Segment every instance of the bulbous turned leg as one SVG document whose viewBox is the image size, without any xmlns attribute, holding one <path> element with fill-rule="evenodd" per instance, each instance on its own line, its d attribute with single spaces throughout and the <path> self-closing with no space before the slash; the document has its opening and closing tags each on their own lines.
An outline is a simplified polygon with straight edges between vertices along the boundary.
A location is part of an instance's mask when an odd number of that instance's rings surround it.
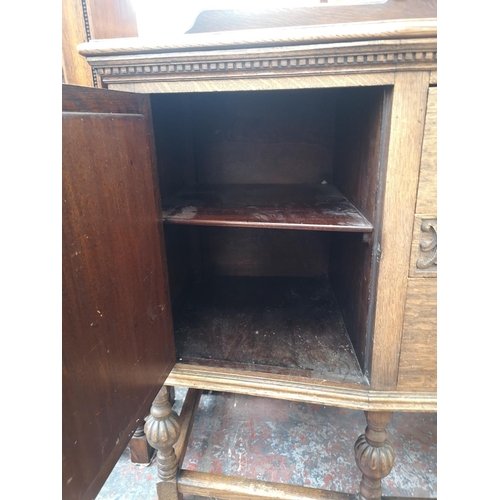
<svg viewBox="0 0 500 500">
<path fill-rule="evenodd" d="M 393 448 L 387 441 L 387 435 L 386 428 L 392 419 L 394 413 L 386 412 L 369 412 L 365 412 L 368 425 L 364 434 L 357 439 L 354 449 L 356 462 L 362 473 L 362 478 L 360 486 L 360 500 L 380 500 L 382 495 L 381 480 L 389 474 L 393 466 L 395 454 Z"/>
<path fill-rule="evenodd" d="M 180 498 L 177 492 L 177 486 L 176 482 L 178 463 L 173 447 L 179 436 L 180 431 L 179 416 L 172 410 L 172 406 L 169 400 L 169 390 L 164 386 L 160 391 L 153 402 L 150 413 L 146 420 L 144 428 L 147 440 L 153 448 L 157 449 L 157 456 L 158 472 L 160 481 L 157 485 L 159 500 L 176 500 Z"/>
<path fill-rule="evenodd" d="M 145 435 L 144 428 L 146 417 L 140 426 L 138 426 L 129 443 L 129 448 L 131 455 L 131 462 L 138 464 L 148 464 L 151 462 L 155 450 L 148 442 Z M 169 401 L 173 407 L 175 400 L 175 388 L 172 386 L 167 386 Z"/>
</svg>

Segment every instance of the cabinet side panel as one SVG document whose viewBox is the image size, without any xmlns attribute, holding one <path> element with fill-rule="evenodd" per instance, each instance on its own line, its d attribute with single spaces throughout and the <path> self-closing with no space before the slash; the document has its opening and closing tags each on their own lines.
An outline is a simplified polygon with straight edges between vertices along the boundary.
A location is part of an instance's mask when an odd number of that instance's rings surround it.
<svg viewBox="0 0 500 500">
<path fill-rule="evenodd" d="M 333 171 L 333 183 L 363 214 L 372 224 L 376 224 L 376 212 L 379 193 L 379 175 L 380 171 L 384 97 L 387 90 L 381 86 L 367 89 L 350 89 L 344 93 L 337 109 L 337 123 L 342 124 L 336 128 L 336 155 Z M 373 296 L 372 288 L 373 246 L 376 239 L 375 234 L 367 243 L 363 243 L 361 235 L 335 233 L 331 235 L 330 266 L 330 277 L 347 329 L 355 347 L 361 366 L 365 367 L 367 344 L 369 340 L 370 302 Z"/>
<path fill-rule="evenodd" d="M 423 390 L 427 392 L 437 388 L 437 320 L 436 316 L 437 310 L 437 279 L 411 278 L 408 281 L 407 296 L 404 317 L 403 333 L 399 369 L 398 390 Z"/>
<path fill-rule="evenodd" d="M 377 390 L 394 390 L 397 384 L 399 360 L 408 274 L 408 265 L 410 257 L 424 126 L 429 80 L 429 72 L 420 73 L 400 73 L 396 75 L 393 98 L 385 189 L 383 196 L 382 225 L 380 248 L 380 259 L 373 339 L 373 350 L 371 366 L 371 387 Z"/>
<path fill-rule="evenodd" d="M 63 113 L 63 498 L 94 498 L 118 459 L 140 419 L 147 415 L 150 404 L 175 362 L 170 305 L 165 289 L 164 260 L 162 249 L 162 234 L 152 170 L 147 118 L 138 114 L 90 113 Z"/>
</svg>

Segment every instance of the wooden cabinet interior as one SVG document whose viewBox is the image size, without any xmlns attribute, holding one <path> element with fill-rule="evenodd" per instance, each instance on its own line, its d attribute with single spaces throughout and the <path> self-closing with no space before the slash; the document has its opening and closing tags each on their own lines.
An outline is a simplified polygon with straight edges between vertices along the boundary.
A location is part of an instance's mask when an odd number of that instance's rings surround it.
<svg viewBox="0 0 500 500">
<path fill-rule="evenodd" d="M 371 326 L 370 303 L 376 285 L 372 270 L 376 264 L 377 212 L 383 163 L 384 117 L 390 107 L 390 87 L 377 87 L 185 94 L 152 94 L 151 100 L 166 243 L 177 357 L 183 363 L 238 367 L 245 370 L 263 370 L 366 384 Z"/>
</svg>

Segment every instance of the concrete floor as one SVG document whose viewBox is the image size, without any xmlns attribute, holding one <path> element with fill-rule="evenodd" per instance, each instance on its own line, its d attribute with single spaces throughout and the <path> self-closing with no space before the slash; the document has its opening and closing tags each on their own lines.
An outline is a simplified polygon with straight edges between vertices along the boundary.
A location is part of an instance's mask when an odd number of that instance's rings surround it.
<svg viewBox="0 0 500 500">
<path fill-rule="evenodd" d="M 358 490 L 361 474 L 354 461 L 353 445 L 359 434 L 363 433 L 366 423 L 363 412 L 330 407 L 224 393 L 204 393 L 201 398 L 183 465 L 185 469 L 258 479 L 352 493 Z M 388 429 L 389 438 L 397 455 L 392 473 L 383 481 L 383 495 L 405 497 L 437 498 L 436 427 L 436 414 L 396 413 Z M 156 489 L 157 474 L 155 459 L 149 467 L 130 463 L 130 454 L 127 448 L 96 500 L 157 500 Z M 177 387 L 175 409 L 179 414 L 186 391 Z"/>
</svg>

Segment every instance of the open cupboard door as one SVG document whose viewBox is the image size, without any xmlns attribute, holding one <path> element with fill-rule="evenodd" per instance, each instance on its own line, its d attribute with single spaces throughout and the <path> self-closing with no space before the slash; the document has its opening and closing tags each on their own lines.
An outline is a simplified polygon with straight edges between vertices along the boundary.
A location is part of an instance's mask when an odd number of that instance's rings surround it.
<svg viewBox="0 0 500 500">
<path fill-rule="evenodd" d="M 63 85 L 62 158 L 63 186 L 63 337 L 63 496 L 66 500 L 95 498 L 135 430 L 148 413 L 151 404 L 175 362 L 175 353 L 159 196 L 156 177 L 156 160 L 152 130 L 149 97 L 99 89 Z"/>
</svg>

